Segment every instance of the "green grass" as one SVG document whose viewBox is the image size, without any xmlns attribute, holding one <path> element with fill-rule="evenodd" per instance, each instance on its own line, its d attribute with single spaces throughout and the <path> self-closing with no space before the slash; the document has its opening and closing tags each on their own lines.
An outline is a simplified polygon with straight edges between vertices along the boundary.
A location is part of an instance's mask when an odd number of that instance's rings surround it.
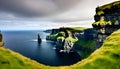
<svg viewBox="0 0 120 69">
<path fill-rule="evenodd" d="M 77 43 L 78 45 L 83 47 L 86 48 L 91 49 L 89 50 L 94 50 L 95 48 L 95 41 L 93 40 L 85 41 L 87 40 L 78 40 Z"/>
<path fill-rule="evenodd" d="M 5 48 L 1 47 L 0 50 L 0 69 L 120 69 L 120 35 L 119 37 L 120 33 L 120 30 L 119 30 L 115 32 L 107 38 L 104 42 L 104 43 L 101 48 L 100 48 L 94 52 L 87 58 L 73 65 L 69 66 L 62 66 L 56 67 L 43 65 L 38 63 L 37 62 L 23 56 L 19 54 Z"/>
<path fill-rule="evenodd" d="M 74 27 L 70 29 L 77 30 L 81 30 L 81 31 L 86 29 L 87 28 L 79 27 Z"/>
<path fill-rule="evenodd" d="M 107 21 L 103 19 L 105 18 L 101 18 L 100 21 L 95 22 L 92 24 L 97 25 L 111 25 L 113 23 L 111 21 Z"/>
<path fill-rule="evenodd" d="M 59 33 L 55 34 L 52 34 L 48 35 L 50 38 L 50 40 L 55 41 L 57 40 L 58 34 Z"/>
<path fill-rule="evenodd" d="M 4 44 L 4 41 L 0 41 L 0 46 L 1 48 Z"/>
<path fill-rule="evenodd" d="M 105 13 L 102 11 L 100 11 L 95 14 L 97 15 L 101 15 Z"/>
<path fill-rule="evenodd" d="M 48 67 L 41 64 L 37 63 L 37 62 L 23 56 L 19 54 L 7 49 L 3 47 L 1 47 L 0 50 L 0 69 L 37 69 L 46 68 Z"/>
<path fill-rule="evenodd" d="M 4 43 L 2 40 L 0 43 L 0 45 Z"/>
<path fill-rule="evenodd" d="M 96 15 L 99 15 L 104 14 L 103 10 L 107 9 L 111 9 L 111 7 L 116 5 L 120 5 L 120 1 L 116 1 L 111 3 L 98 7 L 99 10 L 101 10 L 97 12 Z"/>
<path fill-rule="evenodd" d="M 73 31 L 82 31 L 88 28 L 78 27 L 71 27 L 73 28 L 68 27 L 64 27 L 68 33 L 68 34 L 72 32 Z M 59 36 L 61 36 L 61 33 L 64 37 L 65 36 L 65 32 L 61 31 L 55 34 L 52 34 L 48 35 L 50 38 L 50 40 L 56 41 Z"/>
<path fill-rule="evenodd" d="M 78 38 L 68 37 L 64 40 L 72 41 L 70 42 L 74 43 L 79 40 L 77 39 Z"/>
<path fill-rule="evenodd" d="M 107 8 L 109 9 L 114 5 L 119 5 L 120 3 L 120 1 L 116 1 L 111 3 L 110 3 L 99 7 L 100 10 L 103 10 Z"/>
<path fill-rule="evenodd" d="M 85 59 L 78 63 L 72 66 L 74 68 L 78 68 L 78 67 L 82 69 L 89 69 L 87 68 L 92 69 L 120 69 L 120 62 L 119 64 L 120 60 L 120 35 L 119 37 L 120 33 L 120 30 L 115 32 L 105 40 L 104 43 L 101 48 L 100 48 L 93 53 L 86 59 Z"/>
<path fill-rule="evenodd" d="M 81 56 L 82 59 L 84 59 L 90 56 L 91 52 L 80 50 L 79 51 L 79 52 Z"/>
<path fill-rule="evenodd" d="M 85 51 L 86 50 L 81 50 L 79 51 L 81 55 L 82 58 L 86 58 L 92 53 L 90 51 L 94 51 L 96 47 L 95 48 L 96 45 L 95 40 L 91 40 L 85 41 L 87 40 L 81 40 L 79 39 L 76 43 L 77 45 L 83 48 L 88 49 L 90 50 L 88 52 L 87 50 Z"/>
</svg>

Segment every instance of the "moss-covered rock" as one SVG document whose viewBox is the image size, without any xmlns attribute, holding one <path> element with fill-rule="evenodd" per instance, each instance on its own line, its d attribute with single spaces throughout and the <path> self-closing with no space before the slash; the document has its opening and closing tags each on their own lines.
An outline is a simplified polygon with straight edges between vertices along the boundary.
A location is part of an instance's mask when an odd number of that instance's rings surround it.
<svg viewBox="0 0 120 69">
<path fill-rule="evenodd" d="M 49 40 L 53 41 L 57 41 L 58 33 L 56 34 L 52 34 L 47 36 L 46 39 Z"/>
<path fill-rule="evenodd" d="M 64 43 L 65 37 L 63 36 L 59 36 L 57 39 L 56 45 L 56 49 L 59 53 L 60 50 L 63 50 Z"/>
<path fill-rule="evenodd" d="M 92 24 L 94 28 L 100 28 L 112 25 L 112 22 L 111 21 L 107 21 L 103 18 L 105 17 L 103 15 L 99 21 L 95 22 Z"/>
<path fill-rule="evenodd" d="M 97 15 L 103 15 L 105 13 L 102 11 L 100 11 L 95 14 Z"/>
</svg>

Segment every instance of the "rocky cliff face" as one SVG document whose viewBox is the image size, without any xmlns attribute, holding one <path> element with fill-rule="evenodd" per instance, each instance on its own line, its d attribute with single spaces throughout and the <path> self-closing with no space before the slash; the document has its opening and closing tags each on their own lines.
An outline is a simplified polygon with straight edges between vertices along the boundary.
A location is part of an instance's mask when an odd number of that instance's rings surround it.
<svg viewBox="0 0 120 69">
<path fill-rule="evenodd" d="M 79 27 L 75 28 L 77 27 L 72 28 L 64 27 L 57 29 L 52 29 L 52 30 L 51 34 L 46 37 L 47 41 L 48 40 L 54 41 L 56 46 L 56 50 L 60 51 L 58 50 L 63 49 L 65 51 L 69 52 L 70 50 L 74 51 L 72 50 L 77 51 L 75 50 L 88 51 L 89 52 L 94 50 L 95 49 L 94 46 L 95 46 L 94 41 L 94 36 L 95 34 L 94 29 L 91 28 L 87 29 L 83 28 L 85 29 Z"/>
<path fill-rule="evenodd" d="M 120 20 L 120 1 L 118 1 L 105 5 L 99 7 L 99 5 L 96 9 L 96 13 L 94 19 L 96 20 L 94 21 L 99 21 L 101 16 L 104 16 L 106 18 L 104 19 L 108 21 L 109 19 L 110 21 L 113 20 Z"/>
<path fill-rule="evenodd" d="M 97 48 L 100 47 L 106 38 L 108 36 L 115 31 L 120 28 L 120 1 L 117 1 L 106 5 L 100 6 L 99 5 L 96 9 L 96 13 L 94 17 L 95 22 L 92 24 L 97 34 L 96 35 Z"/>
<path fill-rule="evenodd" d="M 0 34 L 0 47 L 4 46 L 4 43 L 2 39 L 3 37 L 1 31 Z"/>
</svg>

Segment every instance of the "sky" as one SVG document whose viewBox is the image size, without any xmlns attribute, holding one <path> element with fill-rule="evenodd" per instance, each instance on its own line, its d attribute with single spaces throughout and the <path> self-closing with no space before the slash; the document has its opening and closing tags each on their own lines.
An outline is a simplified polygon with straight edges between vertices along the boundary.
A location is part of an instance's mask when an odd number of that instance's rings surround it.
<svg viewBox="0 0 120 69">
<path fill-rule="evenodd" d="M 3 30 L 34 30 L 45 29 L 58 28 L 63 26 L 70 27 L 93 27 L 90 25 L 94 22 L 95 8 L 98 6 L 100 6 L 117 0 L 0 0 L 0 29 Z"/>
</svg>

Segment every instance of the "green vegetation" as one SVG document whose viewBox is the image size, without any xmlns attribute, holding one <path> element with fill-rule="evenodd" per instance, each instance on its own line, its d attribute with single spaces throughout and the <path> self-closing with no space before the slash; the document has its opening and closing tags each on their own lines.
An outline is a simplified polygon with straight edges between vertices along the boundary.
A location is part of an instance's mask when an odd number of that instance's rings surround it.
<svg viewBox="0 0 120 69">
<path fill-rule="evenodd" d="M 4 44 L 3 40 L 2 42 L 1 40 L 0 45 Z"/>
<path fill-rule="evenodd" d="M 81 40 L 79 39 L 76 43 L 77 45 L 88 50 L 81 50 L 79 51 L 81 53 L 81 56 L 82 58 L 87 58 L 92 53 L 90 51 L 94 51 L 95 50 L 95 46 L 96 46 L 95 40 L 88 40 L 87 42 L 86 40 Z M 89 50 L 89 51 L 88 51 Z"/>
<path fill-rule="evenodd" d="M 49 40 L 56 41 L 58 36 L 58 33 L 56 34 L 47 35 L 49 36 Z"/>
<path fill-rule="evenodd" d="M 107 9 L 111 9 L 112 6 L 119 5 L 120 3 L 120 1 L 115 1 L 115 2 L 101 6 L 96 9 L 99 9 L 99 11 L 95 14 L 98 15 L 104 14 L 104 11 L 103 10 Z"/>
<path fill-rule="evenodd" d="M 81 55 L 82 53 L 82 58 L 86 58 L 87 57 L 92 53 L 90 51 L 92 51 L 95 49 L 95 42 L 96 41 L 92 40 L 87 41 L 85 40 L 80 39 L 82 40 L 79 39 L 79 41 L 77 37 L 72 37 L 72 32 L 74 32 L 74 31 L 79 33 L 81 31 L 87 30 L 88 28 L 79 27 L 67 28 L 69 27 L 64 27 L 64 28 L 67 32 L 69 36 L 68 37 L 64 36 L 66 35 L 66 33 L 62 31 L 57 33 L 58 34 L 51 34 L 50 36 L 50 40 L 58 41 L 57 42 L 57 46 L 60 46 L 64 43 L 62 43 L 64 39 L 68 41 L 71 41 L 72 45 L 77 44 L 76 46 L 81 46 L 79 47 L 85 48 L 91 50 L 89 51 L 84 52 L 86 51 L 84 50 L 80 50 Z"/>
<path fill-rule="evenodd" d="M 62 40 L 62 42 L 65 38 L 61 36 L 62 37 L 58 37 L 57 40 Z"/>
<path fill-rule="evenodd" d="M 97 15 L 101 15 L 105 13 L 102 11 L 100 11 L 95 14 Z"/>
<path fill-rule="evenodd" d="M 3 47 L 1 47 L 0 50 L 0 69 L 38 69 L 39 67 L 39 69 L 43 68 L 44 69 L 48 68 L 48 66 L 45 66 L 41 64 L 37 63 L 37 62 L 23 56 L 10 50 Z"/>
<path fill-rule="evenodd" d="M 79 40 L 76 38 L 71 37 L 67 37 L 66 40 L 68 40 L 69 42 L 69 40 L 73 43 L 74 43 Z"/>
<path fill-rule="evenodd" d="M 93 25 L 98 25 L 96 26 L 101 25 L 111 25 L 113 23 L 111 21 L 107 21 L 103 19 L 105 18 L 101 18 L 100 21 L 94 22 Z"/>
<path fill-rule="evenodd" d="M 97 11 L 96 15 L 101 15 L 105 13 L 104 9 L 105 10 L 108 9 L 108 10 L 112 8 L 114 6 L 119 6 L 120 5 L 120 1 L 117 1 L 113 2 L 109 4 L 107 4 L 96 8 L 100 11 Z"/>
<path fill-rule="evenodd" d="M 108 9 L 109 9 L 114 5 L 119 5 L 120 3 L 120 1 L 115 1 L 115 2 L 108 4 L 102 6 L 97 9 L 102 10 L 103 10 L 107 8 Z"/>
<path fill-rule="evenodd" d="M 81 56 L 82 59 L 84 59 L 90 56 L 91 52 L 85 51 L 80 50 L 79 52 Z"/>
<path fill-rule="evenodd" d="M 95 40 L 87 40 L 89 41 L 83 40 L 79 40 L 76 42 L 78 45 L 91 50 L 93 51 L 95 48 Z"/>
<path fill-rule="evenodd" d="M 21 55 L 17 53 L 3 47 L 0 47 L 0 69 L 120 69 L 120 30 L 117 31 L 113 33 L 108 37 L 107 38 L 104 42 L 102 46 L 91 54 L 88 58 L 84 59 L 83 60 L 78 62 L 73 65 L 67 66 L 61 66 L 57 67 L 53 66 L 49 66 L 38 63 L 35 61 Z M 94 47 L 94 41 L 90 41 L 78 40 L 78 42 L 77 42 L 79 45 L 92 50 Z M 113 5 L 117 5 L 120 4 L 120 1 L 117 1 L 112 3 L 99 7 L 99 10 L 103 10 L 107 8 L 110 9 Z M 103 19 L 100 20 L 100 21 L 93 23 L 96 25 L 100 24 L 101 25 L 111 24 L 112 20 L 111 22 L 106 21 Z M 50 37 L 51 39 L 56 40 L 58 36 L 59 33 L 55 34 L 51 34 Z M 77 31 L 84 30 L 84 28 L 74 27 L 76 28 L 71 28 L 70 32 L 74 30 L 79 30 Z M 89 54 L 85 52 L 80 52 L 85 55 L 86 58 Z M 105 14 L 103 13 L 105 12 L 101 11 L 97 13 L 98 15 Z M 75 40 L 72 38 L 68 38 L 73 41 Z M 64 34 L 62 31 L 60 34 Z M 3 42 L 0 42 L 0 44 L 3 44 Z M 62 38 L 63 40 L 63 37 L 59 37 Z"/>
<path fill-rule="evenodd" d="M 117 21 L 115 20 L 109 20 L 113 23 L 115 23 Z M 120 25 L 120 20 L 117 20 L 119 23 Z"/>
<path fill-rule="evenodd" d="M 104 43 L 101 48 L 100 48 L 93 53 L 86 59 L 85 59 L 82 61 L 72 66 L 72 67 L 77 69 L 78 68 L 85 69 L 89 69 L 87 68 L 92 69 L 120 69 L 120 62 L 119 64 L 120 60 L 120 45 L 119 47 L 120 43 L 120 38 L 119 33 L 120 35 L 120 30 L 119 30 L 115 32 L 104 41 Z"/>
<path fill-rule="evenodd" d="M 86 29 L 87 28 L 79 27 L 75 27 L 71 28 L 71 29 L 80 31 L 81 29 L 81 31 Z"/>
<path fill-rule="evenodd" d="M 0 47 L 4 45 L 4 41 L 0 41 Z"/>
<path fill-rule="evenodd" d="M 66 35 L 64 31 L 61 31 L 55 34 L 51 34 L 47 36 L 49 37 L 48 40 L 56 41 L 59 36 L 62 36 L 67 37 L 64 35 Z M 67 31 L 68 34 L 72 32 L 73 31 L 82 31 L 88 28 L 78 27 L 72 27 L 74 28 L 65 27 L 63 28 Z"/>
<path fill-rule="evenodd" d="M 120 35 L 120 30 L 119 30 L 115 32 L 105 40 L 103 46 L 94 52 L 87 58 L 73 65 L 69 66 L 63 66 L 55 67 L 43 65 L 36 62 L 21 55 L 10 50 L 4 48 L 0 48 L 0 69 L 120 69 L 120 45 L 119 47 L 120 43 L 120 38 L 119 33 Z"/>
</svg>

